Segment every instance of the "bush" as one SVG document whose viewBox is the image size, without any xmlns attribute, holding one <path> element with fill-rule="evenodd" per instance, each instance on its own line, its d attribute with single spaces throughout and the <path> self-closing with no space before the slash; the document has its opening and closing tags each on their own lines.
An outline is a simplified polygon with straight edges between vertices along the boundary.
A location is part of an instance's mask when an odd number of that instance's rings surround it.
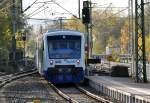
<svg viewBox="0 0 150 103">
<path fill-rule="evenodd" d="M 0 72 L 4 72 L 9 74 L 10 73 L 14 73 L 18 71 L 18 68 L 13 68 L 15 67 L 11 66 L 0 65 Z"/>
</svg>

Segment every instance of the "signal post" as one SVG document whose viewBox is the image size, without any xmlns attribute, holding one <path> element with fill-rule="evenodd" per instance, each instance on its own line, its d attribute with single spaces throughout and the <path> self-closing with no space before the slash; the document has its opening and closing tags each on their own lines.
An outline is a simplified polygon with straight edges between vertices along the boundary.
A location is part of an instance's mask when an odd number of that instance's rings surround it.
<svg viewBox="0 0 150 103">
<path fill-rule="evenodd" d="M 90 17 L 90 2 L 88 1 L 83 1 L 83 5 L 82 14 L 82 22 L 85 26 L 85 42 L 86 40 L 85 47 L 86 61 L 86 65 L 87 63 L 87 59 L 89 59 L 89 56 L 90 52 L 89 54 L 90 49 L 89 36 L 89 25 L 91 20 Z"/>
</svg>

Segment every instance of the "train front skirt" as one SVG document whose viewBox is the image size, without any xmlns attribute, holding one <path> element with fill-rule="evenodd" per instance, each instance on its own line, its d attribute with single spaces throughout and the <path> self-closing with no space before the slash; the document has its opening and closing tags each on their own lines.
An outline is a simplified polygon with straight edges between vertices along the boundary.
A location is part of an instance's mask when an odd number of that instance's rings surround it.
<svg viewBox="0 0 150 103">
<path fill-rule="evenodd" d="M 49 81 L 53 83 L 79 83 L 83 82 L 84 78 L 84 73 L 83 68 L 72 68 L 70 69 L 66 68 L 68 69 L 64 68 L 66 69 L 62 68 L 64 69 L 60 68 L 48 68 L 48 70 L 46 71 L 44 71 L 45 78 Z"/>
</svg>

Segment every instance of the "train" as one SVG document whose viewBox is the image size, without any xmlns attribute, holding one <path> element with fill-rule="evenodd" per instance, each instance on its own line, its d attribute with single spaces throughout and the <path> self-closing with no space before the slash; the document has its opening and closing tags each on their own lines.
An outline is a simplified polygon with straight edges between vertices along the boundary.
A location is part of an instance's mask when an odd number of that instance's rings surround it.
<svg viewBox="0 0 150 103">
<path fill-rule="evenodd" d="M 80 83 L 84 81 L 85 69 L 85 52 L 84 54 L 85 46 L 85 41 L 84 34 L 78 31 L 74 30 L 48 30 L 47 32 L 42 35 L 42 37 L 38 38 L 37 41 L 41 43 L 37 43 L 38 49 L 37 48 L 37 53 L 38 57 L 37 62 L 39 73 L 43 76 L 49 81 L 53 83 Z M 43 40 L 40 42 L 39 38 Z"/>
</svg>

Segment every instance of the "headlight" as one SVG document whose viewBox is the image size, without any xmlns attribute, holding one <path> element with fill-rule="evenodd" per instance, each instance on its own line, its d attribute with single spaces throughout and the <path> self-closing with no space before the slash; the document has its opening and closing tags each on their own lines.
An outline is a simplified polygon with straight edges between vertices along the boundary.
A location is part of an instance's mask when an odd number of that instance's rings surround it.
<svg viewBox="0 0 150 103">
<path fill-rule="evenodd" d="M 77 62 L 75 63 L 80 64 L 80 60 L 79 59 L 75 61 Z"/>
<path fill-rule="evenodd" d="M 53 65 L 53 60 L 50 60 L 49 63 L 51 65 Z"/>
</svg>

